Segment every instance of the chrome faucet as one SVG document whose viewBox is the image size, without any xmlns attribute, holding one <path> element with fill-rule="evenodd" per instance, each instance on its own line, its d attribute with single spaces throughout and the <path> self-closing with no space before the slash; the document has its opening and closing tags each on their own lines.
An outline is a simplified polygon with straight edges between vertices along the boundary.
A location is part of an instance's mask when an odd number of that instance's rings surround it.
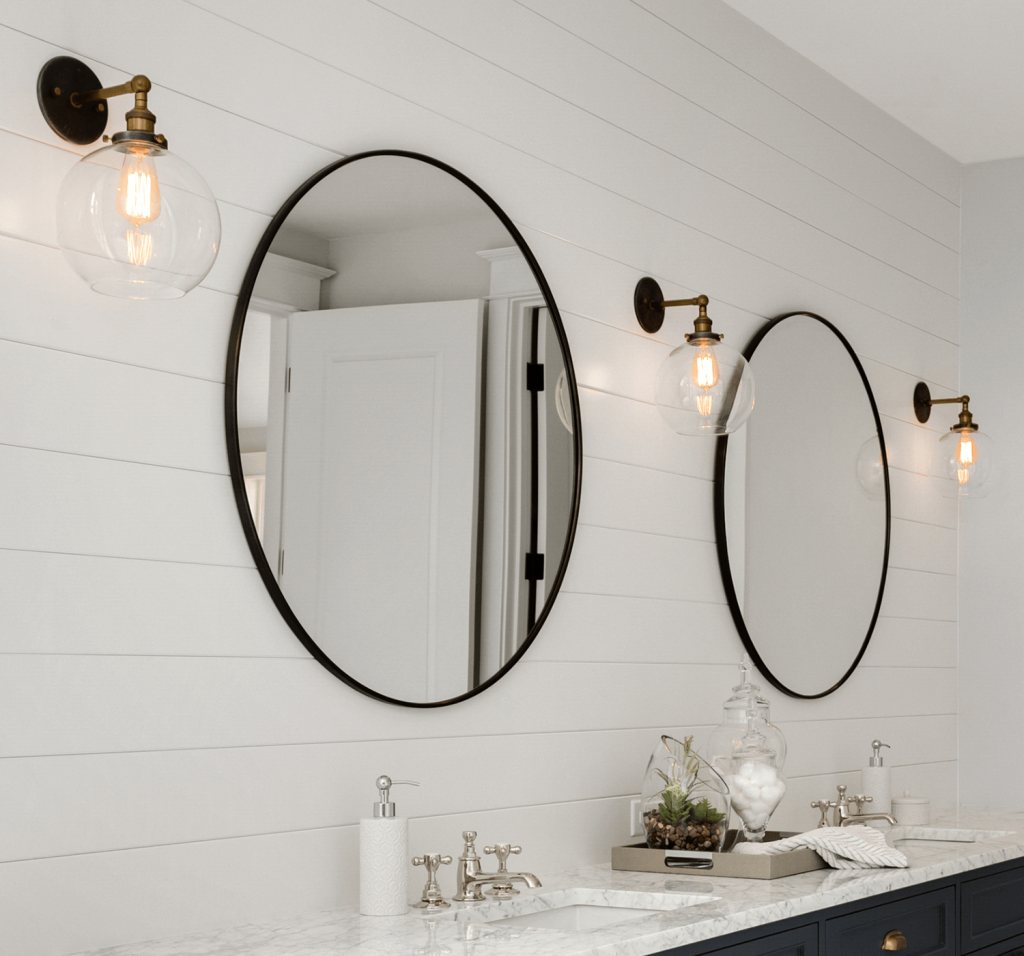
<svg viewBox="0 0 1024 956">
<path fill-rule="evenodd" d="M 457 890 L 453 900 L 476 902 L 485 900 L 482 886 L 490 885 L 491 889 L 485 891 L 487 896 L 500 900 L 510 899 L 520 891 L 510 885 L 514 882 L 521 882 L 532 888 L 541 887 L 541 881 L 531 873 L 511 873 L 506 869 L 508 855 L 521 853 L 521 847 L 508 844 L 498 844 L 484 848 L 484 853 L 496 855 L 499 865 L 497 872 L 488 874 L 482 871 L 475 847 L 476 831 L 464 831 L 462 835 L 464 840 L 463 854 L 459 857 L 456 874 Z"/>
<path fill-rule="evenodd" d="M 850 814 L 850 800 L 846 797 L 847 785 L 837 785 L 838 799 L 834 805 L 833 825 L 839 827 L 861 824 L 871 820 L 885 820 L 893 825 L 897 825 L 897 820 L 889 813 L 864 814 L 861 812 L 865 803 L 870 803 L 874 799 L 870 796 L 856 795 L 850 798 L 857 806 L 858 813 Z"/>
</svg>

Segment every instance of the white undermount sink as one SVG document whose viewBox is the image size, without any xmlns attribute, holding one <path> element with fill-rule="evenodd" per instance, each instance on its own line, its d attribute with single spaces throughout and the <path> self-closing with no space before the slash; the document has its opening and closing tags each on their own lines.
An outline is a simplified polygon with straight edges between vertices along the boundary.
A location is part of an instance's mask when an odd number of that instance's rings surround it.
<svg viewBox="0 0 1024 956">
<path fill-rule="evenodd" d="M 1008 835 L 1010 831 L 1001 831 L 923 826 L 895 826 L 887 834 L 887 841 L 896 848 L 907 847 L 933 847 L 938 848 L 947 847 L 952 843 L 971 843 L 980 842 Z"/>
<path fill-rule="evenodd" d="M 455 920 L 486 924 L 497 927 L 526 927 L 557 930 L 565 932 L 586 932 L 624 922 L 652 916 L 665 916 L 686 907 L 712 901 L 716 897 L 685 894 L 648 893 L 627 891 L 575 888 L 532 895 L 525 895 L 512 901 L 491 903 L 457 911 L 449 917 Z"/>
<path fill-rule="evenodd" d="M 659 914 L 660 910 L 595 904 L 570 904 L 536 912 L 490 920 L 491 925 L 527 926 L 556 929 L 564 931 L 588 931 L 624 921 Z"/>
</svg>

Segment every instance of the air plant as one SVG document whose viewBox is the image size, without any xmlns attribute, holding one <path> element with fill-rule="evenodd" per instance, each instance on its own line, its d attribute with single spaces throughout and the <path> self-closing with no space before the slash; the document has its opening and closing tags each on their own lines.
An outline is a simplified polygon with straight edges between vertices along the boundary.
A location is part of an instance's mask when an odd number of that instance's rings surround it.
<svg viewBox="0 0 1024 956">
<path fill-rule="evenodd" d="M 695 823 L 713 823 L 722 820 L 724 815 L 711 805 L 706 796 L 695 804 L 689 800 L 690 792 L 697 783 L 700 760 L 692 746 L 693 735 L 682 740 L 682 749 L 670 748 L 671 757 L 670 775 L 655 767 L 655 771 L 666 782 L 658 809 L 661 820 L 669 826 L 676 826 L 692 818 Z"/>
</svg>

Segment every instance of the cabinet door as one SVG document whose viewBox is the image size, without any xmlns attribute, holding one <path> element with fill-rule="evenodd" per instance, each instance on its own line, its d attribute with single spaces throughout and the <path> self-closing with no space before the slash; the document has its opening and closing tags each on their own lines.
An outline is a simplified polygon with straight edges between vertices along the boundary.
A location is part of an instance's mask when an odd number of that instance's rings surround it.
<svg viewBox="0 0 1024 956">
<path fill-rule="evenodd" d="M 864 956 L 882 951 L 882 944 L 888 934 L 898 932 L 905 938 L 906 944 L 900 956 L 955 956 L 955 894 L 953 886 L 884 905 L 872 907 L 844 916 L 826 920 L 825 947 L 827 956 Z"/>
<path fill-rule="evenodd" d="M 967 954 L 1024 932 L 1024 867 L 977 879 L 964 881 L 961 885 L 961 952 Z"/>
</svg>

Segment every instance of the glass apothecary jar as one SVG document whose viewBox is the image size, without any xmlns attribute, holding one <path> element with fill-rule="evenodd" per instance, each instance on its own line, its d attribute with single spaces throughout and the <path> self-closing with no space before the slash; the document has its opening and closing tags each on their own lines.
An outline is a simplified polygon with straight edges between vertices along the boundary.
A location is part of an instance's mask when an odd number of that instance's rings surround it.
<svg viewBox="0 0 1024 956">
<path fill-rule="evenodd" d="M 732 805 L 743 825 L 743 836 L 747 842 L 761 842 L 768 827 L 768 821 L 786 793 L 786 780 L 777 767 L 777 756 L 766 744 L 766 737 L 753 728 L 757 720 L 751 712 L 749 733 L 745 737 L 740 750 L 733 755 L 726 779 L 730 789 Z"/>
<path fill-rule="evenodd" d="M 723 721 L 711 731 L 704 752 L 709 763 L 724 776 L 733 772 L 733 759 L 744 747 L 744 740 L 748 732 L 748 713 L 753 712 L 756 718 L 755 729 L 765 737 L 765 748 L 775 754 L 775 768 L 780 771 L 784 768 L 787 750 L 785 738 L 781 731 L 770 722 L 770 703 L 760 695 L 760 687 L 750 682 L 749 673 L 752 666 L 748 658 L 744 657 L 740 665 L 741 683 L 733 688 L 733 696 L 723 703 Z"/>
<path fill-rule="evenodd" d="M 729 787 L 721 775 L 699 755 L 692 745 L 692 736 L 681 741 L 664 734 L 650 759 L 643 782 L 641 808 L 642 820 L 649 848 L 719 852 L 727 834 L 730 809 Z"/>
</svg>

